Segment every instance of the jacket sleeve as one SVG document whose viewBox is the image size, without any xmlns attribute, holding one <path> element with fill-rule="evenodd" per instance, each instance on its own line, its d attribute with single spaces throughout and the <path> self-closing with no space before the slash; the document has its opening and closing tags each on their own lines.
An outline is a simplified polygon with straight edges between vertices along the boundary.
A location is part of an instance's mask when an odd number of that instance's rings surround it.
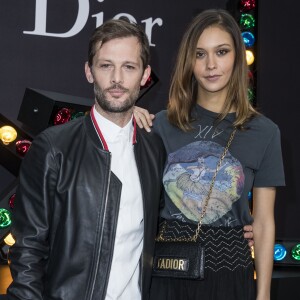
<svg viewBox="0 0 300 300">
<path fill-rule="evenodd" d="M 49 255 L 49 248 L 48 237 L 51 218 L 51 202 L 55 194 L 58 169 L 55 160 L 55 156 L 48 138 L 46 134 L 42 133 L 33 142 L 22 163 L 19 175 L 19 184 L 17 189 L 13 214 L 13 219 L 11 231 L 16 241 L 14 245 L 10 248 L 8 258 L 13 281 L 7 291 L 8 299 L 43 299 L 44 281 L 45 270 Z"/>
</svg>

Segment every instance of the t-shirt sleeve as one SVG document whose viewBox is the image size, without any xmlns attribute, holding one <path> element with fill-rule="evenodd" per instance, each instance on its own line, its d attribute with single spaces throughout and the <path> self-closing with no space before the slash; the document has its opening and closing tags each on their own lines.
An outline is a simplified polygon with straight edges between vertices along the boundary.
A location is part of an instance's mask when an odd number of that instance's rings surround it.
<svg viewBox="0 0 300 300">
<path fill-rule="evenodd" d="M 162 139 L 163 137 L 162 128 L 164 121 L 163 123 L 166 113 L 166 111 L 161 111 L 157 113 L 153 122 L 153 128 L 154 132 L 160 136 Z"/>
<path fill-rule="evenodd" d="M 259 168 L 256 172 L 254 182 L 254 187 L 267 187 L 284 186 L 285 184 L 284 172 L 282 156 L 281 145 L 281 141 L 279 127 L 278 129 L 277 125 L 263 155 Z"/>
</svg>

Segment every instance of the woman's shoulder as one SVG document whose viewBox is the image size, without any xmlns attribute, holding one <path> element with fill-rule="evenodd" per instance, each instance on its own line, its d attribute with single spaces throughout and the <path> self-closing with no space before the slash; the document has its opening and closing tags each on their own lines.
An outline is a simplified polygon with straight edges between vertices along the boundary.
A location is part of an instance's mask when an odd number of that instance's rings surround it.
<svg viewBox="0 0 300 300">
<path fill-rule="evenodd" d="M 259 114 L 254 117 L 248 122 L 248 127 L 253 127 L 264 131 L 271 132 L 276 131 L 278 130 L 278 126 L 276 123 L 266 116 L 262 114 Z"/>
<path fill-rule="evenodd" d="M 162 126 L 167 126 L 165 125 L 169 124 L 167 114 L 167 110 L 163 110 L 159 112 L 155 115 L 155 118 L 153 122 L 153 126 L 155 128 L 153 129 L 158 128 Z"/>
<path fill-rule="evenodd" d="M 163 138 L 171 135 L 178 134 L 180 131 L 180 129 L 170 123 L 168 118 L 167 111 L 165 110 L 163 110 L 157 113 L 153 122 L 153 127 L 154 131 L 158 133 Z"/>
<path fill-rule="evenodd" d="M 157 114 L 156 112 L 155 118 L 155 122 L 160 122 L 167 121 L 167 110 L 163 110 L 159 111 Z"/>
</svg>

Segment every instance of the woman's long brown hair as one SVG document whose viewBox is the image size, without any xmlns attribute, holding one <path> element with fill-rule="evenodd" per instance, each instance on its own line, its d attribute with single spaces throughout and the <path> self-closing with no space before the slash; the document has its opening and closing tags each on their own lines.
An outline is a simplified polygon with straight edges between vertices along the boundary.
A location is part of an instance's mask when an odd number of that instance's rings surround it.
<svg viewBox="0 0 300 300">
<path fill-rule="evenodd" d="M 228 84 L 228 92 L 223 109 L 218 118 L 220 121 L 226 117 L 232 107 L 236 108 L 236 119 L 233 125 L 241 128 L 244 123 L 258 113 L 252 106 L 248 98 L 249 77 L 244 44 L 239 26 L 231 15 L 227 11 L 219 9 L 211 9 L 203 12 L 194 18 L 184 35 L 180 45 L 170 87 L 168 109 L 168 118 L 170 123 L 185 131 L 191 129 L 191 110 L 196 103 L 196 99 L 198 92 L 198 84 L 193 74 L 196 57 L 196 50 L 199 37 L 205 29 L 212 26 L 216 26 L 229 33 L 233 39 L 235 50 L 235 60 L 232 75 Z"/>
</svg>

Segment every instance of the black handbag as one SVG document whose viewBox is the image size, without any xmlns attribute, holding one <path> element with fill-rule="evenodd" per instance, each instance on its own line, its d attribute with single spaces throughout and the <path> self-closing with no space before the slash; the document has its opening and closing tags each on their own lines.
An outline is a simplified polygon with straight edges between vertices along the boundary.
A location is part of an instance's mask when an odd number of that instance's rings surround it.
<svg viewBox="0 0 300 300">
<path fill-rule="evenodd" d="M 170 231 L 167 227 L 168 222 L 166 220 L 160 228 L 158 236 L 156 239 L 153 266 L 152 276 L 161 277 L 180 278 L 196 280 L 203 280 L 205 277 L 205 251 L 204 247 L 201 243 L 199 238 L 200 230 L 201 232 L 202 221 L 207 209 L 209 200 L 215 181 L 218 172 L 234 137 L 237 129 L 235 127 L 223 152 L 217 165 L 216 170 L 212 179 L 208 193 L 205 200 L 203 209 L 196 229 L 194 234 L 189 236 L 173 237 L 169 236 L 165 233 Z M 180 229 L 172 228 L 171 230 L 175 231 L 180 232 Z"/>
<path fill-rule="evenodd" d="M 195 229 L 198 225 L 193 225 L 176 221 L 164 221 L 160 228 L 160 233 L 156 240 L 153 267 L 153 276 L 183 278 L 195 279 L 200 280 L 204 279 L 204 265 L 205 253 L 204 248 L 198 240 L 191 240 L 191 239 L 195 233 Z M 180 237 L 177 237 L 179 232 Z"/>
</svg>

